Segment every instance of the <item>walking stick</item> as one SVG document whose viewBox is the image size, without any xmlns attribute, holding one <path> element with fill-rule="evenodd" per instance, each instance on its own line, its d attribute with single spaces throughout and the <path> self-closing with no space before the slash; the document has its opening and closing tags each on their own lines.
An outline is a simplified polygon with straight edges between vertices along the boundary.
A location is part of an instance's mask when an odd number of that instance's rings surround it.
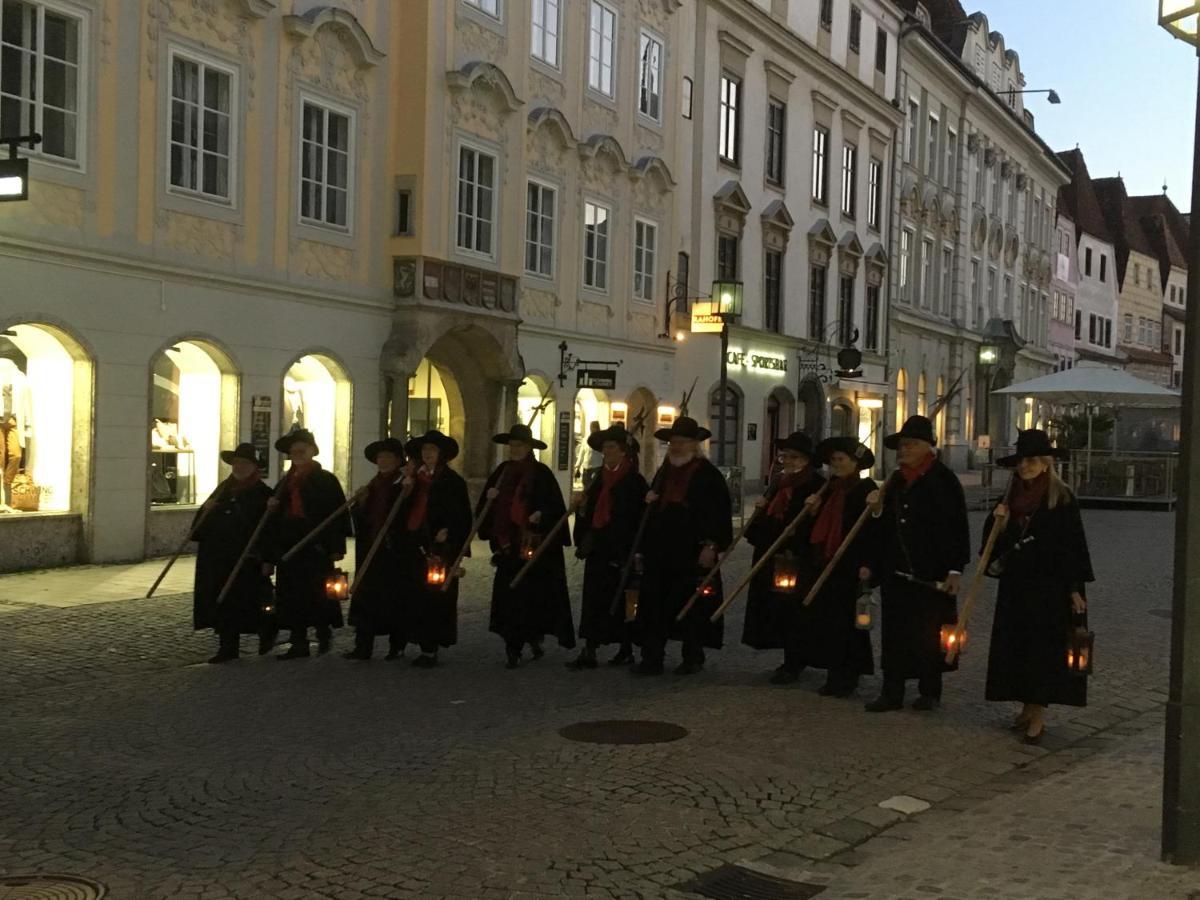
<svg viewBox="0 0 1200 900">
<path fill-rule="evenodd" d="M 767 550 L 760 559 L 738 585 L 726 598 L 710 618 L 710 622 L 715 622 L 722 616 L 737 597 L 750 583 L 757 574 L 774 555 L 792 536 L 803 520 L 810 516 L 813 507 L 807 505 L 792 520 L 777 539 Z M 823 498 L 829 487 L 827 483 L 816 496 Z"/>
<path fill-rule="evenodd" d="M 249 555 L 252 551 L 268 519 L 274 511 L 273 507 L 268 506 L 260 518 L 246 545 L 230 573 L 216 601 L 218 606 L 222 603 L 235 582 L 236 578 Z"/>
<path fill-rule="evenodd" d="M 318 537 L 323 530 L 364 498 L 368 488 L 363 487 L 316 526 L 311 531 L 295 544 L 282 556 L 280 561 L 286 563 L 310 543 Z"/>
<path fill-rule="evenodd" d="M 543 538 L 534 553 L 509 583 L 509 589 L 514 589 L 539 559 L 550 545 L 552 540 L 566 524 L 569 517 L 575 509 L 573 504 L 563 515 Z"/>
<path fill-rule="evenodd" d="M 615 616 L 624 605 L 624 590 L 636 558 L 638 548 L 644 535 L 654 503 L 646 503 L 632 542 L 628 555 L 619 577 L 613 600 L 610 606 L 610 615 Z M 654 478 L 650 490 L 656 494 L 665 476 L 668 461 L 664 461 Z"/>
<path fill-rule="evenodd" d="M 1007 524 L 1008 516 L 995 516 L 975 573 L 969 586 L 954 634 L 954 640 L 946 652 L 945 657 L 947 664 L 952 664 L 957 657 L 966 629 L 966 625 L 972 611 L 998 539 Z M 1007 504 L 1015 479 L 1014 475 L 1005 493 L 1003 502 Z"/>
<path fill-rule="evenodd" d="M 459 575 L 461 565 L 479 529 L 489 513 L 495 498 L 488 497 L 473 522 L 466 538 L 452 564 L 447 571 L 446 578 L 441 587 L 443 593 L 447 591 L 452 583 Z M 494 486 L 498 491 L 503 484 L 507 471 L 498 480 Z"/>
<path fill-rule="evenodd" d="M 688 614 L 697 600 L 719 572 L 726 560 L 743 539 L 765 508 L 765 506 L 761 508 L 756 507 L 750 519 L 746 521 L 727 549 L 700 582 L 697 588 L 676 617 L 676 621 L 682 621 Z M 769 501 L 772 497 L 765 498 Z"/>
<path fill-rule="evenodd" d="M 393 504 L 379 532 L 376 536 L 361 567 L 356 568 L 354 579 L 347 593 L 348 598 L 352 599 L 356 590 L 361 583 L 374 558 L 381 546 L 403 503 L 411 495 L 415 482 L 411 482 L 408 486 L 403 487 L 399 495 Z"/>
<path fill-rule="evenodd" d="M 217 503 L 224 495 L 228 488 L 229 480 L 225 480 L 212 498 L 214 505 L 202 510 L 200 516 L 193 527 L 181 542 L 149 589 L 145 597 L 147 599 L 151 598 L 189 543 L 193 541 L 211 512 L 216 508 Z"/>
<path fill-rule="evenodd" d="M 864 526 L 868 517 L 872 514 L 872 507 L 868 504 L 859 516 L 850 530 L 843 539 L 841 543 L 803 600 L 804 607 L 810 605 L 826 582 L 850 545 Z"/>
</svg>

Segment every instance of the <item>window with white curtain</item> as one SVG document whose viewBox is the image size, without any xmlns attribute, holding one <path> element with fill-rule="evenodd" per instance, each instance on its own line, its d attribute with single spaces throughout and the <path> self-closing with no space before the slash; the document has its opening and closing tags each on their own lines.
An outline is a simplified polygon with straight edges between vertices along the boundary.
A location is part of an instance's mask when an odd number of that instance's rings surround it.
<svg viewBox="0 0 1200 900">
<path fill-rule="evenodd" d="M 661 121 L 663 46 L 662 42 L 653 36 L 644 31 L 640 34 L 639 63 L 639 112 L 655 121 Z"/>
<path fill-rule="evenodd" d="M 349 113 L 333 109 L 315 101 L 305 100 L 302 108 L 300 211 L 302 219 L 305 223 L 346 228 L 350 220 L 351 147 L 352 117 Z"/>
<path fill-rule="evenodd" d="M 541 182 L 530 180 L 527 186 L 527 208 L 525 270 L 531 274 L 549 278 L 554 275 L 554 243 L 557 191 L 552 187 Z"/>
<path fill-rule="evenodd" d="M 633 294 L 636 299 L 650 301 L 654 300 L 654 286 L 657 252 L 657 225 L 647 220 L 639 218 L 635 220 L 634 265 L 634 275 Z"/>
<path fill-rule="evenodd" d="M 171 187 L 210 198 L 228 201 L 231 197 L 233 129 L 234 75 L 230 69 L 216 65 L 209 61 L 171 50 L 170 85 L 169 180 Z"/>
<path fill-rule="evenodd" d="M 493 237 L 495 216 L 496 158 L 474 147 L 462 145 L 459 154 L 457 216 L 457 247 L 463 251 L 489 256 L 493 254 Z"/>
<path fill-rule="evenodd" d="M 584 265 L 583 281 L 585 286 L 598 291 L 608 291 L 609 246 L 611 211 L 608 207 L 588 200 L 584 205 Z"/>
<path fill-rule="evenodd" d="M 588 87 L 610 98 L 614 95 L 614 78 L 613 71 L 615 55 L 616 29 L 616 11 L 599 0 L 590 0 L 589 21 L 589 46 Z"/>
</svg>

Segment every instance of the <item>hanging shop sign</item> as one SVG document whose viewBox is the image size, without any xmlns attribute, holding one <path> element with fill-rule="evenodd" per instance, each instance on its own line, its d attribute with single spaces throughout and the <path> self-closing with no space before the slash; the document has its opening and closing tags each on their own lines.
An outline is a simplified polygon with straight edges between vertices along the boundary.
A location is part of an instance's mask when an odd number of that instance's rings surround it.
<svg viewBox="0 0 1200 900">
<path fill-rule="evenodd" d="M 260 472 L 266 475 L 269 465 L 269 456 L 271 448 L 272 422 L 271 399 L 270 395 L 253 395 L 252 400 L 251 433 L 251 442 L 254 446 Z"/>
<path fill-rule="evenodd" d="M 615 369 L 593 369 L 579 368 L 577 372 L 577 388 L 591 388 L 607 390 L 615 390 L 617 382 L 617 373 Z"/>
<path fill-rule="evenodd" d="M 724 326 L 724 322 L 720 314 L 715 312 L 711 301 L 694 300 L 692 304 L 691 311 L 691 333 L 720 333 Z"/>
<path fill-rule="evenodd" d="M 770 375 L 775 374 L 786 374 L 788 370 L 788 361 L 786 357 L 762 351 L 752 351 L 728 350 L 726 357 L 727 364 L 731 367 L 735 367 Z"/>
</svg>

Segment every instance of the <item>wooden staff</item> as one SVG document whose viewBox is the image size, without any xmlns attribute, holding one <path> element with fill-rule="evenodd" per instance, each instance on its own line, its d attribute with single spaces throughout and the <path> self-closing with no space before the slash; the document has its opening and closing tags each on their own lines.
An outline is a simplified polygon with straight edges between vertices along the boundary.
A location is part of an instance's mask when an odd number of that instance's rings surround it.
<svg viewBox="0 0 1200 900">
<path fill-rule="evenodd" d="M 275 508 L 268 505 L 255 527 L 246 545 L 230 573 L 216 601 L 218 606 L 222 603 L 234 584 L 235 580 L 246 560 L 254 548 L 262 531 Z"/>
<path fill-rule="evenodd" d="M 364 486 L 349 499 L 330 514 L 299 541 L 290 548 L 281 558 L 281 562 L 287 562 L 319 536 L 322 531 L 364 498 L 368 490 Z"/>
<path fill-rule="evenodd" d="M 806 504 L 800 513 L 796 515 L 773 544 L 767 550 L 746 576 L 726 598 L 710 618 L 710 622 L 716 622 L 765 565 L 792 536 L 803 520 L 810 516 L 813 507 Z M 827 483 L 816 496 L 823 498 L 829 487 Z"/>
<path fill-rule="evenodd" d="M 404 487 L 393 504 L 379 532 L 376 536 L 361 567 L 356 568 L 354 579 L 348 590 L 348 598 L 353 598 L 356 590 L 361 583 L 374 558 L 381 546 L 402 505 L 411 494 L 415 484 L 415 480 Z"/>
<path fill-rule="evenodd" d="M 1008 517 L 996 515 L 975 572 L 967 592 L 954 634 L 955 639 L 952 645 L 947 649 L 945 657 L 947 664 L 952 664 L 956 659 L 963 640 L 967 624 L 999 537 L 1007 524 Z M 1015 475 L 1005 492 L 1004 501 L 1006 506 L 1015 480 Z"/>
<path fill-rule="evenodd" d="M 615 616 L 624 605 L 624 591 L 634 564 L 639 546 L 645 532 L 654 504 L 647 501 L 644 509 L 629 552 L 619 577 L 613 600 L 610 606 L 610 614 Z M 657 493 L 662 484 L 669 462 L 665 460 L 654 477 L 650 491 Z"/>
<path fill-rule="evenodd" d="M 872 513 L 872 506 L 868 504 L 844 538 L 838 548 L 808 592 L 803 601 L 803 605 L 807 606 L 811 604 L 853 541 L 864 526 L 868 518 Z"/>
<path fill-rule="evenodd" d="M 675 621 L 682 621 L 688 614 L 699 597 L 720 571 L 724 563 L 743 539 L 751 527 L 767 506 L 756 507 L 750 519 L 746 521 L 741 529 L 727 549 L 704 577 L 693 594 L 685 604 L 677 616 Z M 773 495 L 772 493 L 765 499 L 770 500 Z"/>
<path fill-rule="evenodd" d="M 553 527 L 542 539 L 532 556 L 523 566 L 509 583 L 509 589 L 514 589 L 540 558 L 550 545 L 553 539 L 566 524 L 569 517 L 576 508 L 572 504 Z"/>
<path fill-rule="evenodd" d="M 223 497 L 229 487 L 229 478 L 221 485 L 216 494 L 212 497 L 213 506 L 202 509 L 200 516 L 195 525 L 181 542 L 149 589 L 145 597 L 147 599 L 151 598 L 189 543 L 193 541 L 211 512 L 215 509 L 218 503 Z"/>
<path fill-rule="evenodd" d="M 472 523 L 470 530 L 456 557 L 447 572 L 446 578 L 441 587 L 441 592 L 446 592 L 454 580 L 459 574 L 461 565 L 479 529 L 489 513 L 495 498 L 488 497 Z M 494 487 L 499 491 L 507 475 L 507 469 L 497 481 Z"/>
</svg>

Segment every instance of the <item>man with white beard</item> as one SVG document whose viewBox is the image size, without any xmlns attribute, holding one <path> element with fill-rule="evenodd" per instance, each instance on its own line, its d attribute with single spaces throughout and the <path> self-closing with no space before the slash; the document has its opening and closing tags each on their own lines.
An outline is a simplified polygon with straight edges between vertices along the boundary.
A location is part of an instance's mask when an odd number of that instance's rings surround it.
<svg viewBox="0 0 1200 900">
<path fill-rule="evenodd" d="M 679 417 L 670 428 L 656 431 L 655 438 L 668 443 L 668 457 L 645 500 L 651 509 L 638 560 L 642 573 L 635 632 L 642 651 L 641 662 L 632 670 L 638 675 L 662 675 L 667 640 L 682 641 L 682 663 L 674 670 L 679 676 L 698 673 L 705 664 L 705 648 L 721 648 L 723 637 L 723 620 L 713 623 L 708 620 L 722 600 L 721 578 L 713 578 L 711 594 L 699 598 L 682 622 L 676 622 L 676 616 L 695 591 L 700 580 L 732 542 L 731 504 L 729 490 L 719 470 L 699 453 L 699 445 L 712 434 L 689 417 Z"/>
</svg>

